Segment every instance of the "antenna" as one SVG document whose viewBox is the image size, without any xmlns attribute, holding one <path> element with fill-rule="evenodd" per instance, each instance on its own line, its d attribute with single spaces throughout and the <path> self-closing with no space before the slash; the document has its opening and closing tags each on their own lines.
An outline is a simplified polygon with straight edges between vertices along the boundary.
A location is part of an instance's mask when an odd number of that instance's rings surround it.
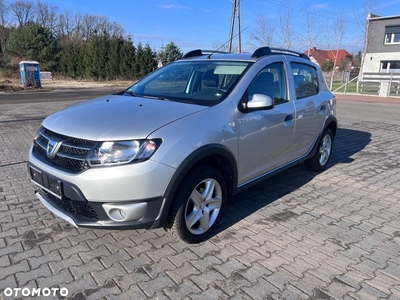
<svg viewBox="0 0 400 300">
<path fill-rule="evenodd" d="M 217 53 L 219 49 L 220 49 L 228 43 L 232 41 L 232 39 L 239 35 L 240 34 L 248 28 L 250 26 L 247 26 L 247 27 L 243 29 L 243 30 L 239 32 L 234 36 L 228 40 L 228 41 L 223 44 L 210 54 L 209 55 L 207 58 L 210 59 L 213 54 Z"/>
</svg>

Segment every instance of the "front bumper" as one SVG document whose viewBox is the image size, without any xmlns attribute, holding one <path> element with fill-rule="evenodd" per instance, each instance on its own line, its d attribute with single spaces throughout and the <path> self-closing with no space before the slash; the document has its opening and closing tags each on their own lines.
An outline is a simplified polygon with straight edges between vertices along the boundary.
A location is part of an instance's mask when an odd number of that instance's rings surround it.
<svg viewBox="0 0 400 300">
<path fill-rule="evenodd" d="M 34 153 L 30 150 L 28 169 L 32 181 L 36 188 L 36 197 L 53 213 L 75 226 L 109 229 L 129 229 L 152 228 L 161 214 L 166 188 L 176 169 L 152 161 L 113 167 L 93 168 L 80 173 L 73 173 L 53 166 Z"/>
<path fill-rule="evenodd" d="M 54 214 L 76 227 L 84 227 L 106 229 L 142 229 L 152 228 L 162 205 L 162 197 L 149 199 L 138 202 L 129 203 L 125 202 L 117 204 L 113 203 L 91 203 L 87 201 L 73 200 L 64 197 L 59 199 L 41 187 L 36 186 L 35 196 L 42 202 L 42 204 Z M 137 209 L 135 210 L 131 210 L 130 214 L 136 217 L 134 220 L 124 221 L 120 221 L 112 220 L 104 206 L 108 205 L 114 206 L 120 209 L 131 206 L 131 207 L 136 205 Z M 127 215 L 129 218 L 129 213 Z"/>
</svg>

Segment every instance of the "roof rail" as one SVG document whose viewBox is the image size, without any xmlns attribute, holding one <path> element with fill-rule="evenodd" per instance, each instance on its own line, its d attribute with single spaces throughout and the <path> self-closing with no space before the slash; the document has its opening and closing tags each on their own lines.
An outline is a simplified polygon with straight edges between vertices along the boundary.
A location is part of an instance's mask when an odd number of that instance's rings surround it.
<svg viewBox="0 0 400 300">
<path fill-rule="evenodd" d="M 219 51 L 211 50 L 205 50 L 198 49 L 187 52 L 182 58 L 184 58 L 183 59 L 200 56 L 213 54 L 217 53 L 222 54 L 230 54 L 230 52 Z"/>
<path fill-rule="evenodd" d="M 260 47 L 252 54 L 252 58 L 259 58 L 267 55 L 278 54 L 286 54 L 300 57 L 301 58 L 308 60 L 310 60 L 308 56 L 303 53 L 287 49 L 278 48 L 264 47 Z"/>
</svg>

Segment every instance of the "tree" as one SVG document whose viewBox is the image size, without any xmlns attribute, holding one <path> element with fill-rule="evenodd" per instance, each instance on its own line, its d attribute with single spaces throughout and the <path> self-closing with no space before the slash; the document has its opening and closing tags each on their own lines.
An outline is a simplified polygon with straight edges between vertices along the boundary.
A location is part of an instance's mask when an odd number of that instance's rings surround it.
<svg viewBox="0 0 400 300">
<path fill-rule="evenodd" d="M 255 20 L 253 26 L 253 28 L 250 34 L 250 39 L 255 41 L 256 45 L 259 46 L 273 46 L 274 40 L 275 29 L 275 25 L 268 19 L 260 9 L 255 17 Z"/>
<path fill-rule="evenodd" d="M 41 68 L 47 71 L 54 71 L 56 69 L 60 54 L 60 48 L 57 40 L 48 29 L 36 24 L 33 22 L 29 22 L 25 27 L 21 27 L 12 32 L 5 46 L 5 54 L 10 57 L 19 57 L 28 60 L 37 60 L 41 66 Z"/>
<path fill-rule="evenodd" d="M 66 76 L 74 78 L 79 78 L 84 76 L 85 68 L 84 69 L 83 57 L 85 48 L 85 44 L 73 43 L 68 43 L 62 47 L 62 51 L 60 59 L 58 71 L 62 73 L 65 77 Z"/>
<path fill-rule="evenodd" d="M 121 56 L 121 50 L 123 42 L 123 39 L 118 37 L 111 37 L 109 41 L 108 55 L 108 59 L 106 63 L 106 69 L 103 71 L 106 71 L 107 75 L 107 77 L 109 80 L 113 79 L 117 79 L 120 75 L 120 69 L 119 67 L 121 62 L 120 58 Z"/>
<path fill-rule="evenodd" d="M 339 68 L 340 71 L 349 71 L 349 70 L 351 67 L 351 61 L 350 57 L 346 56 L 344 57 L 343 57 L 340 63 Z"/>
<path fill-rule="evenodd" d="M 358 5 L 357 6 L 357 10 L 355 13 L 355 19 L 358 26 L 362 33 L 362 37 L 365 37 L 367 26 L 367 22 L 368 22 L 367 18 L 368 14 L 373 14 L 377 15 L 380 13 L 382 5 L 382 1 L 380 0 L 363 0 L 362 6 Z"/>
<path fill-rule="evenodd" d="M 308 52 L 307 55 L 311 54 L 310 53 L 310 50 L 312 47 L 316 42 L 320 36 L 320 35 L 322 28 L 320 25 L 320 19 L 317 14 L 316 14 L 314 9 L 309 9 L 311 10 L 306 9 L 304 12 L 303 17 L 304 26 L 305 30 L 300 32 L 304 32 L 304 34 L 299 36 L 301 37 L 300 38 L 303 42 Z"/>
<path fill-rule="evenodd" d="M 128 40 L 124 39 L 123 42 L 120 53 L 120 71 L 122 78 L 130 80 L 134 80 L 135 76 L 133 65 L 134 64 L 135 52 L 136 50 L 134 46 L 130 37 L 128 37 Z"/>
<path fill-rule="evenodd" d="M 5 42 L 9 34 L 8 21 L 9 9 L 7 5 L 4 0 L 0 0 L 0 53 L 3 52 L 3 49 L 5 45 Z"/>
<path fill-rule="evenodd" d="M 136 50 L 134 64 L 135 79 L 140 79 L 145 76 L 151 72 L 157 67 L 156 54 L 150 47 L 151 46 L 147 43 L 143 48 L 143 43 L 139 43 L 136 48 Z"/>
<path fill-rule="evenodd" d="M 14 15 L 14 17 L 17 21 L 20 28 L 28 24 L 28 22 L 32 21 L 34 17 L 34 5 L 32 1 L 26 0 L 18 0 L 16 1 L 11 3 L 9 6 Z"/>
<path fill-rule="evenodd" d="M 353 55 L 354 65 L 354 71 L 359 72 L 360 68 L 361 68 L 362 58 L 363 54 L 362 56 L 362 51 L 360 50 L 356 53 L 358 54 Z"/>
<path fill-rule="evenodd" d="M 227 52 L 229 52 L 228 43 L 229 42 L 225 42 L 225 43 L 215 40 L 217 41 L 212 42 L 212 49 L 215 50 Z M 236 48 L 234 44 L 232 47 L 233 49 L 237 49 L 237 46 Z"/>
<path fill-rule="evenodd" d="M 56 6 L 50 6 L 47 4 L 41 1 L 37 1 L 36 8 L 36 23 L 51 30 L 54 33 L 55 28 L 57 19 L 57 15 L 58 7 Z"/>
<path fill-rule="evenodd" d="M 321 65 L 321 70 L 325 72 L 331 72 L 334 68 L 334 61 L 331 59 L 328 60 L 324 63 Z"/>
<path fill-rule="evenodd" d="M 171 41 L 171 42 L 164 47 L 163 46 L 160 52 L 159 50 L 158 57 L 157 55 L 159 61 L 164 65 L 179 59 L 182 58 L 183 54 L 180 49 L 175 43 Z"/>
<path fill-rule="evenodd" d="M 295 34 L 292 23 L 292 8 L 291 1 L 289 0 L 284 0 L 286 1 L 282 1 L 282 7 L 280 11 L 280 25 L 282 41 L 283 47 L 286 49 L 290 49 L 292 44 L 292 40 L 296 37 L 294 37 Z"/>
<path fill-rule="evenodd" d="M 55 30 L 56 35 L 58 38 L 62 46 L 66 45 L 67 43 L 72 41 L 74 37 L 74 32 L 76 24 L 75 25 L 74 17 L 73 13 L 69 10 L 65 10 L 64 12 L 59 15 L 58 14 Z"/>
<path fill-rule="evenodd" d="M 328 41 L 332 50 L 334 58 L 333 60 L 334 64 L 334 66 L 338 66 L 338 61 L 337 61 L 340 48 L 342 44 L 345 31 L 346 23 L 346 16 L 344 12 L 339 12 L 333 16 L 332 21 L 332 25 L 331 23 L 333 33 L 332 38 L 328 38 Z M 333 82 L 335 74 L 335 67 L 333 67 L 331 75 L 330 88 L 331 90 L 332 88 Z"/>
<path fill-rule="evenodd" d="M 157 53 L 151 49 L 150 44 L 148 43 L 147 42 L 144 48 L 143 55 L 141 59 L 142 62 L 141 77 L 143 77 L 155 70 L 157 67 L 157 62 L 156 57 L 157 59 Z"/>
</svg>

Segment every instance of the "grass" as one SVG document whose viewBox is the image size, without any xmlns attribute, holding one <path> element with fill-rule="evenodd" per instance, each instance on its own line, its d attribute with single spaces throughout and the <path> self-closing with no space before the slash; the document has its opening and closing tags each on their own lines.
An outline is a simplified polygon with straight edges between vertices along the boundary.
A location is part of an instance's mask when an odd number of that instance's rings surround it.
<svg viewBox="0 0 400 300">
<path fill-rule="evenodd" d="M 336 82 L 338 83 L 333 83 L 332 87 L 332 91 L 338 92 L 342 92 L 342 94 L 345 90 L 345 88 L 344 83 Z M 347 87 L 346 92 L 353 93 L 357 92 L 357 82 L 355 81 L 356 82 L 351 82 L 347 84 Z M 329 87 L 329 84 L 328 85 Z"/>
</svg>

